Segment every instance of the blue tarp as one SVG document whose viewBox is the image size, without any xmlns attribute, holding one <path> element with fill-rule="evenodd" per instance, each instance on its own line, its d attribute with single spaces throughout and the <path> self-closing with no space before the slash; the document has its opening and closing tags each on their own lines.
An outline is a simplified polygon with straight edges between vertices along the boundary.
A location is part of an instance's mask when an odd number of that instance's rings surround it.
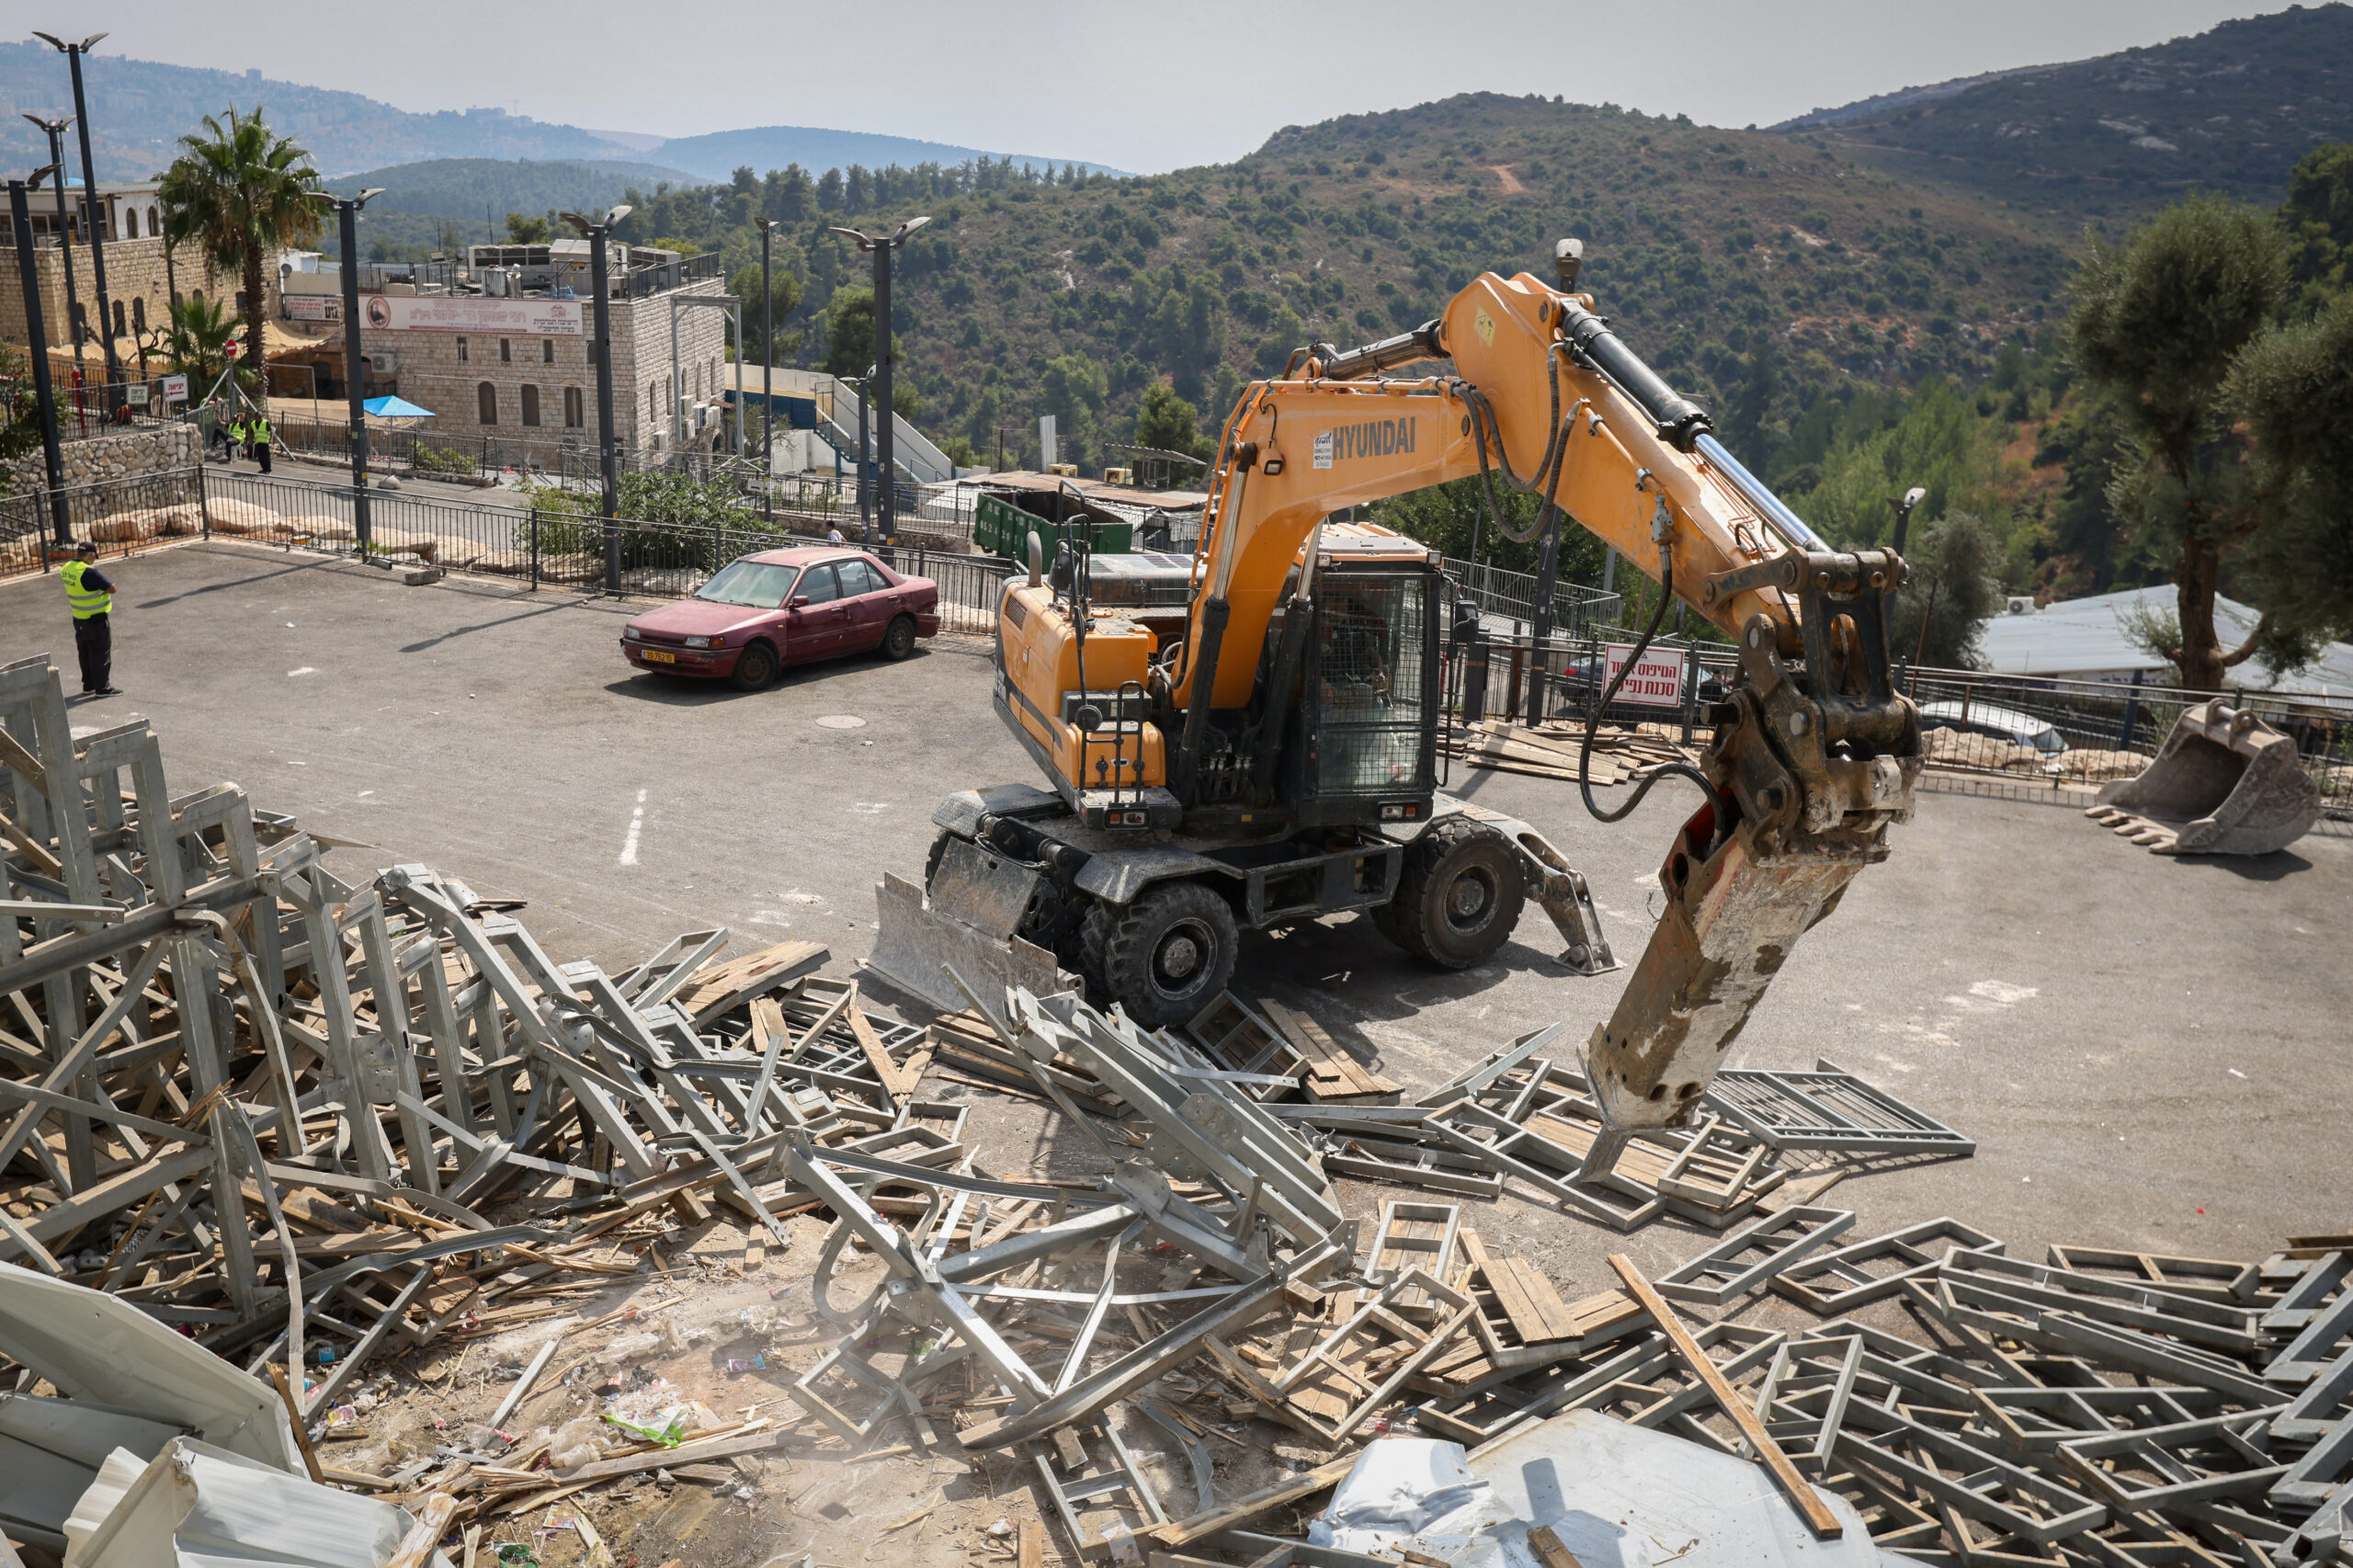
<svg viewBox="0 0 2353 1568">
<path fill-rule="evenodd" d="M 384 417 L 437 417 L 434 412 L 416 405 L 396 395 L 387 395 L 364 401 L 363 407 L 369 414 Z"/>
</svg>

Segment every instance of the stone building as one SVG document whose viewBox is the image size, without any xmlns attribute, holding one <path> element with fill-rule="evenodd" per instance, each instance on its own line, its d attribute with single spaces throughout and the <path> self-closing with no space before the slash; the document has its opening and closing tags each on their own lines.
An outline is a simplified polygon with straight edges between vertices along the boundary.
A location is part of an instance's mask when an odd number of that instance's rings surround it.
<svg viewBox="0 0 2353 1568">
<path fill-rule="evenodd" d="M 366 396 L 393 394 L 433 412 L 427 439 L 462 445 L 485 438 L 541 462 L 565 448 L 594 453 L 597 421 L 587 241 L 571 240 L 540 244 L 473 247 L 466 265 L 360 263 L 358 274 Z M 683 257 L 668 251 L 613 244 L 608 252 L 616 437 L 631 459 L 657 459 L 684 443 L 707 449 L 725 434 L 725 393 L 733 369 L 725 352 L 725 310 L 682 301 L 724 294 L 714 257 Z M 313 335 L 307 349 L 273 357 L 273 393 L 308 396 L 309 385 L 292 369 L 306 363 L 323 398 L 345 398 L 340 274 L 331 261 L 291 256 L 279 267 L 279 312 L 290 329 Z"/>
<path fill-rule="evenodd" d="M 220 300 L 235 314 L 240 280 L 216 275 L 205 257 L 183 248 L 168 252 L 161 235 L 155 181 L 98 187 L 106 231 L 105 260 L 112 328 L 124 365 L 135 365 L 141 337 L 153 348 L 169 325 L 168 305 L 175 292 Z M 45 333 L 55 360 L 71 361 L 76 336 L 69 333 L 64 254 L 53 194 L 45 201 L 35 192 L 28 200 Z M 75 304 L 88 363 L 95 369 L 103 362 L 94 265 L 74 186 L 69 185 L 64 240 L 70 241 Z M 20 347 L 29 341 L 11 213 L 0 204 L 0 336 Z M 265 269 L 265 314 L 277 312 L 276 279 Z"/>
</svg>

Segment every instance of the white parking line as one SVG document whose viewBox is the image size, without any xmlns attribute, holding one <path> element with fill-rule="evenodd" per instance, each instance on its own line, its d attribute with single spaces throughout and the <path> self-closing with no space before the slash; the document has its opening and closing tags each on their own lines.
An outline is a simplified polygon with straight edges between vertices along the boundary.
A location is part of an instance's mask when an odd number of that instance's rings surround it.
<svg viewBox="0 0 2353 1568">
<path fill-rule="evenodd" d="M 642 789 L 637 793 L 637 804 L 632 814 L 619 858 L 619 864 L 625 867 L 638 864 L 638 846 L 648 791 Z"/>
</svg>

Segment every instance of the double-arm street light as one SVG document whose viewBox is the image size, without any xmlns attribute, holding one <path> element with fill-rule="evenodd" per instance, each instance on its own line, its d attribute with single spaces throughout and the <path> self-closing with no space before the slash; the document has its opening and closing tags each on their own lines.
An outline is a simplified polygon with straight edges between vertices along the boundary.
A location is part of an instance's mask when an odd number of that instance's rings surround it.
<svg viewBox="0 0 2353 1568">
<path fill-rule="evenodd" d="M 333 206 L 337 215 L 340 258 L 339 267 L 345 344 L 345 374 L 354 506 L 355 540 L 359 556 L 365 560 L 372 534 L 367 473 L 368 450 L 365 402 L 367 364 L 362 349 L 358 299 L 357 222 L 359 209 L 384 187 L 370 187 L 347 199 L 320 192 L 313 199 Z M 267 397 L 267 365 L 253 367 Z"/>
<path fill-rule="evenodd" d="M 873 256 L 876 388 L 881 405 L 877 425 L 877 464 L 881 487 L 879 516 L 881 536 L 887 540 L 895 537 L 895 502 L 892 396 L 893 355 L 890 294 L 892 254 L 931 219 L 927 215 L 910 218 L 887 235 L 873 235 L 854 228 L 834 227 L 830 231 L 851 238 Z M 870 547 L 877 542 L 871 524 L 865 542 Z"/>
<path fill-rule="evenodd" d="M 101 32 L 74 43 L 36 31 L 34 35 L 68 56 L 82 169 L 85 237 L 90 248 L 98 319 L 98 336 L 102 345 L 109 392 L 101 403 L 108 418 L 113 415 L 114 384 L 119 380 L 120 370 L 117 357 L 104 257 L 104 222 L 100 214 L 81 62 L 83 57 L 108 34 Z M 249 308 L 259 310 L 259 302 L 255 301 Z"/>
<path fill-rule="evenodd" d="M 48 173 L 53 177 L 60 247 L 68 312 L 67 333 L 74 344 L 78 372 L 82 362 L 82 337 L 77 323 L 80 312 L 77 286 L 73 267 L 70 232 L 70 215 L 65 194 L 63 131 L 74 123 L 73 116 L 46 119 L 27 112 L 23 117 L 48 134 L 51 161 Z"/>
<path fill-rule="evenodd" d="M 591 244 L 591 268 L 593 350 L 597 385 L 601 511 L 604 521 L 605 577 L 607 592 L 619 593 L 621 586 L 618 528 L 617 454 L 615 441 L 615 404 L 610 347 L 608 268 L 607 252 L 612 230 L 633 210 L 629 205 L 617 205 L 597 219 L 568 210 L 561 216 L 581 233 Z"/>
<path fill-rule="evenodd" d="M 28 187 L 36 187 L 54 170 L 54 165 L 37 171 L 26 178 L 7 180 L 11 223 L 16 242 L 38 413 L 42 434 L 48 488 L 55 542 L 64 544 L 71 537 L 68 506 L 63 491 L 63 478 L 56 411 L 41 308 L 41 298 L 27 197 Z"/>
</svg>

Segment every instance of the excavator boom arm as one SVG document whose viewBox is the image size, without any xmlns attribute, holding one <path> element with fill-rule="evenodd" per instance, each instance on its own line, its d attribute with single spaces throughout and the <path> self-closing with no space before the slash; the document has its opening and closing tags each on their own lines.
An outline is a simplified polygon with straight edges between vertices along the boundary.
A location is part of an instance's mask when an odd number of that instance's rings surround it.
<svg viewBox="0 0 2353 1568">
<path fill-rule="evenodd" d="M 1594 315 L 1592 301 L 1525 275 L 1486 275 L 1456 295 L 1440 318 L 1416 332 L 1356 350 L 1309 349 L 1302 376 L 1252 385 L 1222 432 L 1184 654 L 1168 675 L 1169 697 L 1188 721 L 1174 775 L 1179 790 L 1207 736 L 1209 711 L 1249 703 L 1265 639 L 1294 563 L 1315 525 L 1334 511 L 1465 476 L 1537 492 L 1735 640 L 1742 674 L 1701 759 L 1708 797 L 1679 832 L 1660 872 L 1669 903 L 1614 1013 L 1587 1047 L 1586 1075 L 1608 1127 L 1585 1174 L 1604 1174 L 1629 1135 L 1684 1123 L 1799 937 L 1832 911 L 1860 868 L 1884 857 L 1886 826 L 1907 818 L 1920 761 L 1916 714 L 1891 684 L 1888 618 L 1905 569 L 1893 551 L 1834 552 L 1719 444 L 1699 407 L 1676 394 Z M 1412 381 L 1373 378 L 1439 354 L 1452 358 L 1456 375 Z"/>
</svg>

